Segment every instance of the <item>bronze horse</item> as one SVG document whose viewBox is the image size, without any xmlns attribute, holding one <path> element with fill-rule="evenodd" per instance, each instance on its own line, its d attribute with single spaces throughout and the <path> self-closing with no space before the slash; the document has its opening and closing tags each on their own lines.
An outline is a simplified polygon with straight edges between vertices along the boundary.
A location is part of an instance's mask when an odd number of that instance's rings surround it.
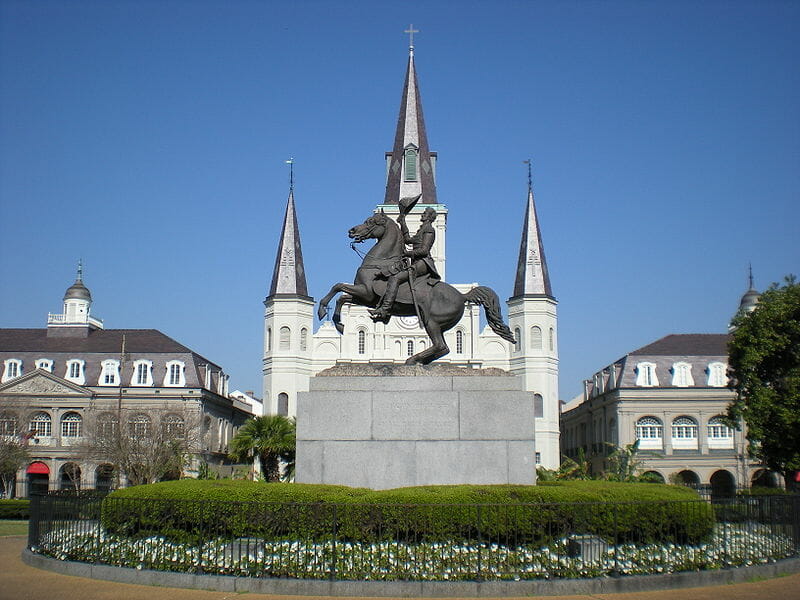
<svg viewBox="0 0 800 600">
<path fill-rule="evenodd" d="M 444 339 L 444 333 L 456 325 L 462 317 L 467 302 L 480 303 L 484 308 L 488 324 L 497 335 L 514 344 L 514 336 L 502 319 L 498 297 L 492 289 L 484 286 L 477 286 L 464 295 L 443 280 L 431 286 L 427 284 L 424 278 L 418 278 L 412 290 L 408 284 L 401 285 L 397 298 L 390 311 L 391 316 L 415 316 L 418 308 L 421 323 L 431 341 L 431 346 L 408 358 L 406 364 L 427 364 L 448 354 L 450 350 Z M 381 211 L 368 218 L 365 222 L 350 229 L 348 235 L 356 244 L 368 239 L 378 240 L 364 257 L 353 284 L 335 283 L 326 296 L 321 299 L 318 309 L 318 315 L 321 320 L 327 315 L 329 303 L 337 293 L 342 292 L 336 303 L 332 321 L 339 332 L 344 333 L 344 326 L 341 320 L 341 307 L 347 303 L 373 308 L 379 304 L 386 287 L 386 278 L 376 277 L 383 269 L 401 260 L 404 252 L 404 242 L 399 226 Z"/>
</svg>

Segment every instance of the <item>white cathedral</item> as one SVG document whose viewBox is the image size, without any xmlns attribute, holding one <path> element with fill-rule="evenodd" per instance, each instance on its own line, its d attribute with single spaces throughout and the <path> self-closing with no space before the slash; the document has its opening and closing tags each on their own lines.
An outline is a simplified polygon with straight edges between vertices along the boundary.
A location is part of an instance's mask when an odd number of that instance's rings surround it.
<svg viewBox="0 0 800 600">
<path fill-rule="evenodd" d="M 310 377 L 338 363 L 405 362 L 406 358 L 424 349 L 429 340 L 415 317 L 393 317 L 388 324 L 374 323 L 364 307 L 345 304 L 341 317 L 345 330 L 341 335 L 328 319 L 313 333 L 315 301 L 308 293 L 293 192 L 291 186 L 270 289 L 265 300 L 263 374 L 264 413 L 295 416 L 298 392 L 308 391 Z M 534 393 L 536 454 L 536 464 L 551 469 L 559 467 L 559 432 L 557 303 L 552 293 L 530 179 L 513 295 L 508 301 L 508 324 L 518 342 L 511 344 L 501 339 L 486 326 L 481 330 L 478 304 L 469 304 L 460 322 L 444 335 L 451 352 L 439 361 L 467 368 L 501 368 L 523 378 L 524 389 Z M 386 189 L 384 202 L 375 208 L 396 219 L 399 214 L 399 199 L 422 195 L 408 219 L 409 230 L 415 231 L 419 215 L 428 207 L 433 207 L 439 215 L 434 222 L 436 241 L 431 253 L 439 273 L 446 281 L 446 254 L 447 206 L 438 200 L 436 186 L 436 153 L 429 150 L 414 62 L 414 49 L 411 45 L 393 149 L 386 153 Z M 453 284 L 462 294 L 479 284 Z"/>
</svg>

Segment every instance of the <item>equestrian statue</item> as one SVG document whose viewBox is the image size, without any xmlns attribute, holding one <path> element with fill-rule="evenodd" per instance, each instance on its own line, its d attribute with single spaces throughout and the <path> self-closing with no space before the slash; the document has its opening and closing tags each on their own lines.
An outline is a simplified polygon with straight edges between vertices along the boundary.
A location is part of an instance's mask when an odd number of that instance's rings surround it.
<svg viewBox="0 0 800 600">
<path fill-rule="evenodd" d="M 340 291 L 331 320 L 339 332 L 344 333 L 344 325 L 341 321 L 341 307 L 347 303 L 368 307 L 373 321 L 387 323 L 392 316 L 416 316 L 431 340 L 429 347 L 407 359 L 406 364 L 427 364 L 448 354 L 450 350 L 444 339 L 444 333 L 456 325 L 462 317 L 466 303 L 480 303 L 484 308 L 487 321 L 494 333 L 514 344 L 514 336 L 502 319 L 499 298 L 490 287 L 478 286 L 463 294 L 442 280 L 436 269 L 430 253 L 435 239 L 435 231 L 432 225 L 438 215 L 432 207 L 427 207 L 422 214 L 422 223 L 415 235 L 411 235 L 405 221 L 421 196 L 401 199 L 399 203 L 400 213 L 397 224 L 381 210 L 368 218 L 365 222 L 350 229 L 348 235 L 352 241 L 351 246 L 369 239 L 378 240 L 364 256 L 353 284 L 336 283 L 319 303 L 318 318 L 324 319 L 328 311 L 328 304 Z"/>
</svg>

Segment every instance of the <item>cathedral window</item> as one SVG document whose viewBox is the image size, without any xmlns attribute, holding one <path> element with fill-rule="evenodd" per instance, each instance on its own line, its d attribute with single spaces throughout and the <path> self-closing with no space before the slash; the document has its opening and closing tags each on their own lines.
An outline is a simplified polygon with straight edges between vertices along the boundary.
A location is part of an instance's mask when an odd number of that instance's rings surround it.
<svg viewBox="0 0 800 600">
<path fill-rule="evenodd" d="M 288 394 L 284 392 L 280 392 L 278 396 L 277 414 L 283 416 L 288 416 Z"/>
<path fill-rule="evenodd" d="M 655 363 L 644 362 L 638 363 L 635 370 L 637 374 L 636 383 L 637 386 L 648 387 L 654 387 L 659 385 L 656 373 L 656 367 Z"/>
<path fill-rule="evenodd" d="M 81 385 L 85 383 L 84 369 L 85 365 L 85 361 L 78 359 L 72 359 L 67 361 L 65 379 Z"/>
<path fill-rule="evenodd" d="M 407 355 L 411 357 L 414 353 L 414 344 L 413 340 L 408 340 L 407 345 Z"/>
<path fill-rule="evenodd" d="M 521 349 L 522 344 L 521 341 L 521 333 L 519 328 L 515 328 L 514 333 L 515 342 L 514 349 L 515 352 L 519 352 Z"/>
<path fill-rule="evenodd" d="M 18 377 L 22 374 L 22 361 L 18 359 L 8 359 L 4 361 L 5 365 L 4 372 L 2 378 L 2 383 Z"/>
<path fill-rule="evenodd" d="M 101 371 L 98 383 L 101 386 L 114 386 L 118 385 L 120 380 L 119 373 L 119 361 L 110 359 L 101 362 Z"/>
<path fill-rule="evenodd" d="M 555 333 L 553 328 L 549 328 L 549 349 L 550 351 L 554 351 L 555 345 Z"/>
<path fill-rule="evenodd" d="M 288 351 L 290 348 L 290 344 L 291 332 L 290 328 L 286 326 L 282 326 L 279 331 L 280 335 L 279 342 L 279 349 L 283 351 Z"/>
<path fill-rule="evenodd" d="M 300 334 L 300 350 L 303 352 L 307 351 L 308 341 L 308 328 L 302 328 Z"/>
<path fill-rule="evenodd" d="M 530 348 L 534 350 L 542 350 L 542 329 L 538 326 L 532 326 L 530 333 Z"/>
<path fill-rule="evenodd" d="M 152 361 L 146 360 L 135 360 L 133 366 L 134 371 L 131 385 L 136 386 L 153 386 L 152 369 Z"/>
<path fill-rule="evenodd" d="M 267 332 L 267 340 L 266 344 L 267 348 L 266 349 L 269 353 L 272 349 L 272 329 L 268 327 Z"/>
<path fill-rule="evenodd" d="M 725 364 L 720 362 L 709 363 L 707 370 L 708 378 L 707 385 L 710 387 L 725 387 L 728 381 L 727 374 L 727 368 Z"/>
<path fill-rule="evenodd" d="M 77 413 L 71 412 L 64 415 L 61 421 L 61 436 L 64 438 L 76 438 L 82 436 L 82 417 Z"/>
<path fill-rule="evenodd" d="M 185 366 L 183 362 L 175 360 L 166 363 L 166 373 L 164 381 L 164 387 L 183 387 L 186 385 L 185 378 Z"/>
<path fill-rule="evenodd" d="M 543 418 L 544 414 L 543 407 L 543 395 L 536 393 L 538 394 L 534 394 L 534 408 L 535 418 Z"/>
<path fill-rule="evenodd" d="M 29 430 L 33 435 L 35 437 L 50 437 L 52 432 L 52 423 L 50 415 L 44 412 L 38 412 L 31 418 Z"/>
<path fill-rule="evenodd" d="M 361 355 L 365 354 L 366 350 L 366 332 L 363 330 L 358 330 L 358 338 L 357 342 L 358 346 L 358 354 Z"/>
<path fill-rule="evenodd" d="M 459 354 L 463 354 L 463 333 L 461 330 L 457 330 L 456 333 L 456 353 Z"/>
<path fill-rule="evenodd" d="M 691 371 L 691 365 L 684 362 L 678 362 L 673 365 L 672 370 L 672 385 L 678 387 L 689 387 L 694 385 L 694 383 Z"/>
<path fill-rule="evenodd" d="M 404 154 L 405 158 L 405 181 L 410 182 L 417 181 L 417 151 L 412 148 L 406 149 Z"/>
<path fill-rule="evenodd" d="M 44 370 L 52 373 L 53 369 L 53 365 L 54 361 L 51 359 L 46 359 L 42 358 L 35 361 L 35 367 L 38 369 Z"/>
</svg>

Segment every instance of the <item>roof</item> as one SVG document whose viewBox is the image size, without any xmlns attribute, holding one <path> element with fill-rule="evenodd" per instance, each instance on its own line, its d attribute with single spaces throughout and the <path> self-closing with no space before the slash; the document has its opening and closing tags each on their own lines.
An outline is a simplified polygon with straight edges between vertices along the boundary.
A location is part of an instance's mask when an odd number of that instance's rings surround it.
<svg viewBox="0 0 800 600">
<path fill-rule="evenodd" d="M 529 184 L 527 204 L 520 246 L 513 298 L 528 295 L 544 295 L 551 298 L 553 297 L 552 291 L 535 204 L 532 188 Z"/>
<path fill-rule="evenodd" d="M 285 296 L 287 295 L 308 297 L 308 292 L 301 246 L 299 227 L 297 222 L 293 192 L 290 190 L 285 213 L 283 226 L 277 252 L 273 275 L 268 297 L 279 295 Z"/>
<path fill-rule="evenodd" d="M 629 355 L 668 356 L 727 356 L 729 336 L 728 334 L 671 334 L 643 347 L 633 351 Z"/>
<path fill-rule="evenodd" d="M 119 354 L 122 350 L 123 335 L 125 339 L 125 351 L 129 354 L 161 353 L 170 354 L 191 354 L 198 358 L 206 360 L 192 350 L 159 331 L 154 329 L 104 329 L 90 330 L 86 336 L 48 337 L 48 331 L 45 327 L 36 329 L 0 329 L 0 352 L 6 353 L 17 352 L 78 353 Z M 219 367 L 210 361 L 205 362 Z"/>
</svg>

